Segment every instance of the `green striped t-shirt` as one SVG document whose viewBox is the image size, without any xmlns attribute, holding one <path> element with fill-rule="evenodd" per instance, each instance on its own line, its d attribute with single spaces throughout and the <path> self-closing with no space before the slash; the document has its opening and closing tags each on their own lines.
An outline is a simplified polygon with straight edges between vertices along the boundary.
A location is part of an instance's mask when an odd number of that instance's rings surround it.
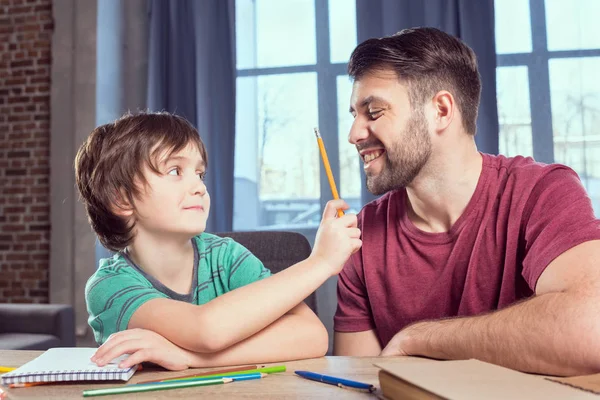
<svg viewBox="0 0 600 400">
<path fill-rule="evenodd" d="M 204 304 L 227 292 L 270 276 L 271 272 L 252 254 L 243 246 L 229 238 L 222 238 L 205 232 L 191 240 L 194 248 L 194 267 L 191 291 L 187 294 L 180 294 L 173 291 L 135 265 L 125 253 L 117 253 L 111 258 L 100 260 L 99 267 L 86 284 L 85 297 L 89 315 L 88 322 L 92 329 L 97 343 L 102 345 L 111 334 L 127 329 L 130 318 L 140 306 L 151 299 L 160 298 L 168 298 L 198 305 Z"/>
</svg>

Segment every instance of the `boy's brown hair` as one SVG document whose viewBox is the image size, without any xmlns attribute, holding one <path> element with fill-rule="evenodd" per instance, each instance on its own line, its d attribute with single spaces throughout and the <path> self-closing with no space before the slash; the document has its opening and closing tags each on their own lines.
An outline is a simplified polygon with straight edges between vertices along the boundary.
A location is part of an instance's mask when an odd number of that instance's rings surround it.
<svg viewBox="0 0 600 400">
<path fill-rule="evenodd" d="M 181 151 L 189 144 L 197 146 L 206 166 L 208 162 L 205 147 L 196 128 L 183 118 L 166 112 L 144 112 L 135 114 L 126 114 L 116 121 L 100 126 L 93 130 L 87 139 L 78 150 L 75 160 L 76 183 L 91 225 L 103 245 L 110 250 L 119 251 L 127 247 L 132 242 L 134 224 L 116 213 L 116 209 L 129 209 L 135 206 L 135 199 L 139 198 L 147 182 L 143 173 L 144 165 L 155 173 L 161 174 L 158 168 L 159 157 L 164 154 L 168 155 Z"/>
</svg>

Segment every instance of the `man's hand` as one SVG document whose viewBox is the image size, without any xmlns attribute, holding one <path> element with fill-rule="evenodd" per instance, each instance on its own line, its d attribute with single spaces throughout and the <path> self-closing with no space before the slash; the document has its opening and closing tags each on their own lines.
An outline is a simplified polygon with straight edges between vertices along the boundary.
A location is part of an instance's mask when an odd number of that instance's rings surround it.
<svg viewBox="0 0 600 400">
<path fill-rule="evenodd" d="M 126 368 L 142 362 L 152 362 L 170 370 L 183 370 L 189 368 L 189 359 L 186 351 L 180 348 L 160 335 L 152 331 L 144 329 L 129 329 L 111 335 L 107 341 L 99 348 L 90 360 L 100 366 L 106 365 L 114 359 L 124 354 L 130 354 L 130 356 L 119 364 L 119 368 Z"/>
<path fill-rule="evenodd" d="M 406 327 L 395 335 L 381 352 L 379 356 L 398 356 L 421 355 L 421 351 L 417 347 L 420 343 L 424 343 L 425 336 L 429 334 L 435 323 L 435 321 L 425 321 L 423 322 L 415 323 Z"/>
</svg>

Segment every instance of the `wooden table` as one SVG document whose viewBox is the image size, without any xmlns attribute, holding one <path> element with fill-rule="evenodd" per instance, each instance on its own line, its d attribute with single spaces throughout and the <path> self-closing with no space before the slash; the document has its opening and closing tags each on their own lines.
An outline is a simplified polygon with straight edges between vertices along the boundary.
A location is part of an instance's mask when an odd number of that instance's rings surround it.
<svg viewBox="0 0 600 400">
<path fill-rule="evenodd" d="M 134 398 L 147 399 L 170 399 L 197 398 L 201 396 L 212 399 L 232 399 L 237 398 L 256 399 L 376 399 L 379 393 L 378 369 L 373 364 L 382 359 L 374 357 L 325 357 L 321 358 L 265 365 L 286 365 L 288 372 L 273 374 L 260 380 L 237 382 L 221 385 L 170 390 L 96 397 L 100 399 Z M 111 387 L 125 385 L 121 383 L 109 382 L 111 383 L 91 383 L 87 384 L 61 383 L 25 388 L 7 389 L 9 399 L 82 399 L 82 392 L 86 389 Z M 294 374 L 294 370 L 307 370 L 346 378 L 372 384 L 378 388 L 377 392 L 371 394 L 358 392 L 300 378 Z M 0 350 L 0 365 L 18 367 L 31 360 L 43 352 L 37 351 Z M 187 374 L 205 370 L 200 369 L 181 372 L 172 372 L 156 369 L 146 369 L 135 374 L 127 383 L 134 383 L 154 379 L 158 379 Z M 420 358 L 398 357 L 396 358 L 386 358 L 386 361 L 410 362 Z"/>
</svg>

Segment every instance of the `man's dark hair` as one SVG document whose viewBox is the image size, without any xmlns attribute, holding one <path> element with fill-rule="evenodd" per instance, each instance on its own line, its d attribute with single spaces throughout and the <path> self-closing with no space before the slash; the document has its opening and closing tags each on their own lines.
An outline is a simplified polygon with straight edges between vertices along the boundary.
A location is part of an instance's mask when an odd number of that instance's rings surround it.
<svg viewBox="0 0 600 400">
<path fill-rule="evenodd" d="M 158 167 L 159 157 L 179 152 L 189 145 L 197 146 L 206 167 L 208 163 L 206 150 L 197 130 L 184 118 L 164 112 L 154 113 L 143 113 L 127 114 L 114 122 L 102 125 L 93 130 L 76 155 L 75 164 L 76 183 L 91 225 L 103 245 L 110 250 L 119 251 L 128 246 L 133 239 L 133 231 L 134 225 L 115 213 L 115 209 L 134 206 L 147 182 L 143 173 L 145 165 L 154 173 L 160 174 Z"/>
<path fill-rule="evenodd" d="M 395 71 L 400 80 L 407 83 L 412 107 L 423 104 L 441 90 L 448 90 L 455 98 L 462 117 L 464 128 L 470 134 L 474 135 L 476 131 L 476 122 L 481 90 L 481 81 L 478 71 L 476 57 L 472 49 L 457 38 L 434 28 L 424 27 L 403 30 L 391 36 L 369 39 L 358 45 L 352 54 L 348 66 L 348 73 L 355 80 L 375 71 L 391 69 Z"/>
</svg>

